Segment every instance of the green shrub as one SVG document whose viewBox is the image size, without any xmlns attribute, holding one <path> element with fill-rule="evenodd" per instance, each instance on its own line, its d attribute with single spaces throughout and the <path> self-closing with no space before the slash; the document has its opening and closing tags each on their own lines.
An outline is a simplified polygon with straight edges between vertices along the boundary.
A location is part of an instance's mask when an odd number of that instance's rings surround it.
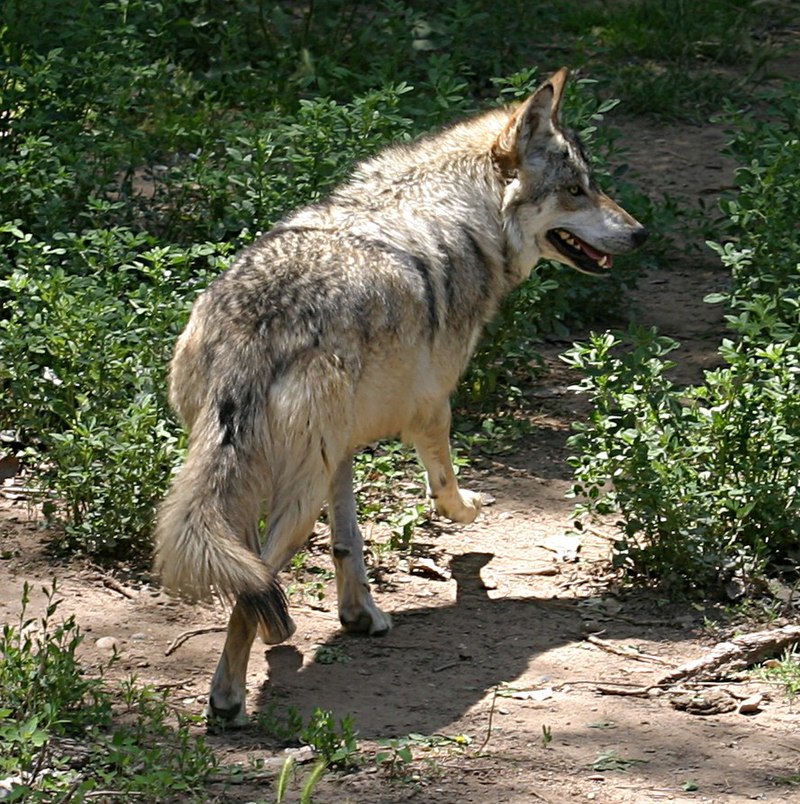
<svg viewBox="0 0 800 804">
<path fill-rule="evenodd" d="M 0 429 L 13 431 L 27 447 L 27 459 L 35 470 L 34 481 L 47 495 L 44 510 L 51 520 L 64 526 L 60 539 L 64 547 L 80 548 L 96 556 L 141 555 L 147 552 L 155 502 L 178 457 L 178 434 L 165 406 L 166 369 L 174 336 L 182 325 L 195 283 L 216 268 L 225 249 L 201 245 L 187 249 L 155 247 L 151 238 L 122 229 L 55 236 L 54 244 L 38 241 L 12 226 L 4 228 L 18 259 L 0 281 L 0 296 L 6 296 L 0 329 L 3 345 L 0 386 L 5 390 Z"/>
<path fill-rule="evenodd" d="M 41 619 L 28 616 L 31 587 L 25 584 L 21 601 L 21 613 L 16 624 L 6 623 L 3 627 L 0 642 L 0 709 L 6 730 L 13 722 L 15 729 L 32 731 L 34 727 L 46 734 L 80 734 L 86 727 L 107 725 L 109 714 L 99 702 L 102 695 L 102 684 L 96 679 L 84 678 L 81 674 L 76 652 L 83 639 L 72 616 L 57 624 L 54 619 L 58 605 L 56 585 L 43 589 L 49 602 Z"/>
<path fill-rule="evenodd" d="M 800 183 L 800 141 L 797 136 L 797 103 L 800 87 L 795 84 L 780 101 L 773 122 L 746 127 L 734 140 L 734 152 L 748 161 L 738 173 L 740 188 L 736 198 L 723 203 L 735 240 L 714 247 L 733 274 L 733 289 L 708 300 L 729 305 L 727 319 L 732 334 L 718 349 L 725 367 L 707 373 L 701 386 L 679 389 L 667 378 L 671 364 L 663 358 L 676 344 L 648 330 L 634 329 L 624 339 L 606 332 L 571 350 L 566 360 L 585 374 L 579 388 L 591 396 L 596 409 L 572 438 L 575 494 L 586 498 L 578 513 L 620 513 L 623 538 L 616 544 L 616 562 L 634 575 L 677 586 L 708 588 L 735 575 L 748 582 L 760 579 L 769 567 L 796 565 L 800 520 L 797 479 L 800 471 L 800 250 L 796 236 Z"/>
<path fill-rule="evenodd" d="M 630 330 L 625 341 L 609 333 L 593 336 L 589 344 L 574 347 L 567 360 L 585 374 L 579 390 L 589 393 L 595 408 L 587 423 L 578 425 L 569 445 L 579 454 L 570 460 L 575 472 L 574 495 L 585 498 L 577 513 L 620 513 L 623 536 L 615 544 L 615 563 L 635 578 L 658 581 L 675 589 L 710 588 L 735 576 L 750 582 L 763 574 L 768 564 L 788 560 L 800 536 L 800 503 L 796 480 L 800 471 L 800 345 L 768 344 L 761 348 L 740 349 L 730 340 L 720 349 L 729 365 L 706 375 L 704 385 L 680 390 L 665 375 L 672 364 L 663 356 L 678 344 L 649 330 Z"/>
</svg>

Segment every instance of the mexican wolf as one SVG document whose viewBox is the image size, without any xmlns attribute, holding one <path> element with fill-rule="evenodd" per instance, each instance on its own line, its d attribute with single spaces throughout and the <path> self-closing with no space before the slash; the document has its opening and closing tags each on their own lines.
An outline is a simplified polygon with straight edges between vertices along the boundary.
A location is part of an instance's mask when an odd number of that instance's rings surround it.
<svg viewBox="0 0 800 804">
<path fill-rule="evenodd" d="M 277 575 L 307 539 L 327 499 L 341 625 L 348 630 L 378 635 L 390 630 L 390 618 L 375 605 L 369 589 L 352 483 L 353 452 L 378 439 L 398 435 L 414 445 L 426 470 L 429 493 L 439 514 L 461 524 L 474 521 L 481 507 L 480 495 L 459 488 L 449 456 L 450 397 L 484 327 L 504 297 L 527 277 L 541 258 L 553 259 L 592 275 L 610 270 L 614 255 L 631 251 L 648 236 L 644 227 L 595 186 L 579 138 L 561 125 L 559 112 L 568 70 L 562 68 L 517 108 L 493 110 L 410 144 L 395 145 L 357 167 L 351 180 L 325 201 L 289 216 L 239 255 L 196 301 L 188 325 L 178 341 L 171 367 L 170 400 L 190 432 L 188 456 L 161 509 L 156 534 L 156 566 L 166 587 L 192 599 L 207 598 L 213 589 L 233 604 L 225 646 L 212 682 L 208 714 L 235 723 L 245 722 L 245 676 L 250 649 L 257 630 L 268 644 L 282 642 L 295 630 Z M 258 521 L 267 513 L 265 546 L 259 547 Z"/>
</svg>

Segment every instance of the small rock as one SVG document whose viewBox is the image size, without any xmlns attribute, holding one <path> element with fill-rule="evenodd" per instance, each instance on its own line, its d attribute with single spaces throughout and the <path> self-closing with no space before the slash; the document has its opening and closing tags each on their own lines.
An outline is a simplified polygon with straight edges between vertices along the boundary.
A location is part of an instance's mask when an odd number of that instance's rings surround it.
<svg viewBox="0 0 800 804">
<path fill-rule="evenodd" d="M 550 535 L 540 542 L 540 546 L 555 553 L 558 561 L 573 563 L 578 561 L 578 554 L 581 549 L 582 545 L 581 537 L 570 534 Z"/>
<path fill-rule="evenodd" d="M 96 640 L 95 644 L 98 649 L 110 653 L 118 651 L 118 642 L 115 637 L 105 636 Z"/>
<path fill-rule="evenodd" d="M 316 757 L 314 750 L 311 746 L 302 746 L 295 748 L 287 748 L 284 752 L 284 756 L 291 757 L 296 763 L 303 764 L 313 761 Z"/>
<path fill-rule="evenodd" d="M 763 694 L 757 693 L 742 701 L 739 705 L 737 711 L 741 714 L 754 714 L 758 712 L 763 701 Z"/>
<path fill-rule="evenodd" d="M 733 601 L 741 599 L 747 593 L 747 587 L 740 579 L 733 579 L 725 585 L 725 592 L 729 599 Z"/>
</svg>

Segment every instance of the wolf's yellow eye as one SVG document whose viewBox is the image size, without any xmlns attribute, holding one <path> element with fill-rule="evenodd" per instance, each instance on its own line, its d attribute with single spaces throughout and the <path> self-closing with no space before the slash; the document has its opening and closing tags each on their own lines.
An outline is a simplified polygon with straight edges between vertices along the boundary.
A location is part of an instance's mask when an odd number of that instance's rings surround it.
<svg viewBox="0 0 800 804">
<path fill-rule="evenodd" d="M 579 196 L 584 194 L 583 188 L 578 185 L 572 185 L 567 188 L 568 193 L 573 196 Z"/>
</svg>

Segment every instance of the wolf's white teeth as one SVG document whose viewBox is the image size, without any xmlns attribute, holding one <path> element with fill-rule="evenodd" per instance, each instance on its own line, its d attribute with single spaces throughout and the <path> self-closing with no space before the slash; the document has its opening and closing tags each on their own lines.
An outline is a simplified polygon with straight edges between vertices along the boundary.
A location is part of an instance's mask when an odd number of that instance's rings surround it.
<svg viewBox="0 0 800 804">
<path fill-rule="evenodd" d="M 560 238 L 575 248 L 580 248 L 580 244 L 578 240 L 566 230 L 558 230 L 558 234 Z"/>
<path fill-rule="evenodd" d="M 610 260 L 608 255 L 603 255 L 603 257 L 598 261 L 598 265 L 603 268 L 607 268 L 609 266 Z"/>
</svg>

